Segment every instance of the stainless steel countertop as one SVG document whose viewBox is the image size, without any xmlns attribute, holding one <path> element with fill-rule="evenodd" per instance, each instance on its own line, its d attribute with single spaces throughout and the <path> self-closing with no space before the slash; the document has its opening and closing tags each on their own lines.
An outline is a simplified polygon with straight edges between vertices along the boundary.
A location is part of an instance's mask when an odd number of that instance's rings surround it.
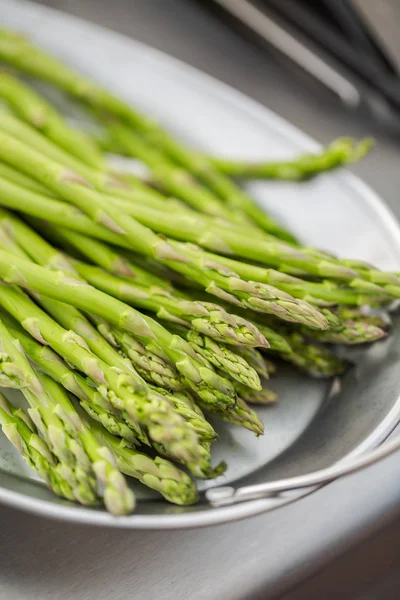
<svg viewBox="0 0 400 600">
<path fill-rule="evenodd" d="M 0 507 L 0 600 L 73 600 L 112 599 L 169 600 L 247 600 L 272 597 L 318 571 L 343 552 L 387 525 L 394 523 L 399 515 L 400 485 L 400 464 L 396 455 L 362 473 L 331 485 L 297 503 L 268 514 L 237 523 L 194 531 L 158 532 L 103 530 L 49 521 Z M 400 205 L 397 200 L 399 176 L 398 146 L 373 129 L 371 124 L 362 123 L 315 92 L 311 93 L 273 63 L 267 54 L 231 31 L 199 2 L 184 0 L 44 0 L 43 4 L 58 8 L 116 30 L 159 48 L 213 75 L 258 100 L 290 120 L 323 143 L 343 134 L 360 137 L 366 134 L 376 135 L 378 143 L 373 155 L 353 169 L 384 197 L 396 214 L 400 217 Z M 311 588 L 301 587 L 287 596 L 287 600 L 338 597 L 334 590 L 339 581 L 320 576 L 311 580 Z M 341 598 L 355 598 L 348 587 L 342 587 Z M 391 543 L 397 545 L 399 538 L 390 525 Z M 334 572 L 346 577 L 344 568 L 335 563 Z M 367 597 L 386 598 L 380 586 L 379 595 Z M 363 548 L 375 548 L 371 543 Z"/>
</svg>

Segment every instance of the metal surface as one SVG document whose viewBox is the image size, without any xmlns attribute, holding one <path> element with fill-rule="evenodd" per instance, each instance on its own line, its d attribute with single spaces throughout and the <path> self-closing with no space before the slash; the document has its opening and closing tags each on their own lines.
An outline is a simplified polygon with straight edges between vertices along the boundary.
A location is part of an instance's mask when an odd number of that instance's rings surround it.
<svg viewBox="0 0 400 600">
<path fill-rule="evenodd" d="M 2 0 L 0 4 L 3 24 L 30 32 L 36 40 L 134 102 L 144 107 L 186 139 L 212 152 L 254 157 L 285 156 L 303 150 L 316 148 L 315 144 L 297 130 L 250 100 L 182 64 L 116 35 L 25 3 Z M 358 366 L 344 379 L 341 393 L 326 404 L 326 389 L 323 384 L 292 375 L 281 379 L 282 401 L 278 409 L 263 414 L 268 434 L 261 444 L 239 431 L 229 430 L 217 451 L 225 455 L 230 463 L 232 480 L 246 476 L 245 483 L 260 483 L 266 479 L 288 477 L 327 466 L 351 454 L 357 455 L 377 445 L 388 435 L 399 419 L 397 338 L 400 334 L 398 330 L 389 340 L 358 356 Z M 250 187 L 256 198 L 273 212 L 281 215 L 287 224 L 311 243 L 358 258 L 362 258 L 387 268 L 396 268 L 400 259 L 399 230 L 394 220 L 372 192 L 352 176 L 342 173 L 327 176 L 304 186 L 255 184 Z M 123 527 L 185 527 L 219 523 L 263 512 L 280 504 L 290 502 L 293 498 L 260 500 L 244 505 L 212 510 L 205 502 L 190 509 L 174 508 L 150 499 L 140 502 L 137 514 L 118 520 L 101 511 L 92 511 L 55 500 L 50 493 L 36 483 L 7 474 L 1 480 L 3 501 L 28 510 L 62 519 Z M 165 90 L 163 96 L 155 92 L 161 87 Z"/>
<path fill-rule="evenodd" d="M 286 492 L 303 490 L 302 489 L 325 485 L 343 477 L 348 476 L 362 470 L 375 464 L 381 460 L 396 452 L 400 449 L 400 436 L 394 439 L 385 443 L 373 451 L 352 460 L 346 460 L 332 467 L 304 475 L 282 480 L 250 486 L 241 487 L 236 489 L 229 486 L 211 489 L 206 493 L 206 497 L 212 505 L 217 507 L 230 505 L 282 494 Z"/>
</svg>

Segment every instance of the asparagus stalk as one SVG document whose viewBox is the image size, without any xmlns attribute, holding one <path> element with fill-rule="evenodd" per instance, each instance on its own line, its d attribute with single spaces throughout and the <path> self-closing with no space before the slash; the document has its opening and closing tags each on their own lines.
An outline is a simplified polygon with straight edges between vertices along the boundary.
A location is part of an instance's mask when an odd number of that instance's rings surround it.
<svg viewBox="0 0 400 600">
<path fill-rule="evenodd" d="M 116 457 L 119 469 L 126 474 L 137 479 L 145 485 L 158 492 L 167 500 L 173 504 L 184 505 L 188 505 L 195 504 L 198 500 L 198 495 L 196 487 L 194 483 L 189 476 L 169 461 L 163 458 L 157 456 L 153 458 L 129 447 L 122 441 L 109 434 L 106 430 L 94 422 L 91 427 L 98 438 L 104 441 L 112 450 Z"/>
<path fill-rule="evenodd" d="M 292 351 L 290 355 L 280 354 L 285 361 L 289 362 L 308 375 L 317 378 L 328 378 L 341 375 L 349 369 L 350 363 L 337 357 L 330 351 L 322 346 L 318 346 L 307 342 L 305 337 L 300 332 L 292 332 L 285 336 L 291 347 Z"/>
<path fill-rule="evenodd" d="M 183 147 L 170 136 L 155 122 L 142 115 L 96 84 L 92 83 L 29 43 L 28 41 L 12 33 L 2 30 L 0 37 L 0 58 L 7 63 L 12 65 L 23 71 L 57 85 L 66 91 L 97 110 L 117 116 L 130 125 L 133 129 L 138 130 L 152 144 L 160 148 L 175 161 L 182 164 L 188 171 L 202 180 L 235 211 L 240 210 L 246 214 L 260 226 L 292 240 L 294 239 L 286 230 L 269 217 L 254 203 L 252 199 L 219 172 L 208 159 Z"/>
<path fill-rule="evenodd" d="M 386 289 L 379 285 L 365 280 L 359 277 L 347 280 L 344 286 L 330 280 L 324 280 L 319 282 L 311 281 L 290 275 L 284 272 L 251 264 L 219 255 L 218 259 L 219 263 L 234 271 L 242 278 L 275 286 L 290 294 L 294 297 L 302 299 L 316 305 L 327 306 L 346 304 L 360 306 L 387 300 L 390 295 Z M 212 261 L 216 256 L 208 253 L 203 254 Z"/>
<path fill-rule="evenodd" d="M 348 320 L 343 322 L 341 327 L 336 331 L 319 332 L 307 330 L 307 328 L 302 329 L 304 334 L 311 337 L 318 342 L 338 344 L 355 345 L 374 342 L 383 338 L 387 335 L 381 328 L 367 321 L 355 320 Z"/>
<path fill-rule="evenodd" d="M 235 348 L 235 352 L 245 360 L 256 372 L 259 376 L 265 379 L 269 379 L 270 375 L 274 374 L 276 369 L 275 365 L 265 358 L 263 354 L 255 348 L 251 348 L 240 346 Z"/>
<path fill-rule="evenodd" d="M 245 386 L 257 390 L 261 390 L 261 383 L 257 371 L 252 368 L 243 357 L 240 352 L 241 345 L 233 351 L 223 343 L 219 343 L 205 335 L 193 330 L 186 330 L 180 327 L 173 326 L 172 330 L 177 332 L 189 343 L 196 353 L 212 364 L 214 367 L 223 371 L 233 379 L 240 382 Z"/>
<path fill-rule="evenodd" d="M 24 213 L 36 218 L 41 219 L 45 216 L 48 221 L 100 239 L 116 245 L 128 248 L 130 247 L 129 240 L 105 227 L 96 223 L 82 211 L 74 206 L 45 196 L 29 189 L 1 175 L 0 178 L 0 205 L 4 207 Z"/>
<path fill-rule="evenodd" d="M 395 274 L 365 269 L 356 274 L 353 270 L 348 281 L 348 286 L 354 286 L 355 290 L 338 288 L 337 284 L 330 282 L 316 283 L 317 287 L 303 288 L 299 281 L 283 281 L 287 276 L 277 271 L 267 270 L 222 256 L 217 257 L 210 253 L 202 253 L 197 255 L 203 259 L 208 259 L 209 263 L 213 263 L 225 266 L 236 274 L 246 278 L 251 278 L 255 281 L 271 281 L 270 276 L 273 275 L 275 284 L 280 287 L 293 283 L 293 287 L 287 288 L 294 296 L 298 295 L 302 298 L 311 298 L 316 302 L 341 303 L 362 305 L 374 303 L 375 300 L 382 301 L 381 296 L 391 294 L 398 298 L 400 291 L 400 280 Z M 47 219 L 51 222 L 94 237 L 118 246 L 129 247 L 129 241 L 123 237 L 92 221 L 79 210 L 73 206 L 54 200 L 47 199 L 43 196 L 13 183 L 0 176 L 0 205 L 24 212 L 34 217 L 41 218 L 45 215 Z M 379 290 L 375 288 L 377 298 L 373 297 L 373 290 L 365 287 L 366 279 L 388 279 L 391 283 L 391 287 L 385 286 L 384 290 L 379 284 Z M 294 268 L 285 263 L 280 263 L 279 268 L 291 273 Z M 294 269 L 295 272 L 307 275 L 305 271 Z M 228 299 L 235 301 L 232 295 Z M 227 285 L 226 291 L 231 294 Z M 307 286 L 313 283 L 307 281 Z M 176 267 L 176 262 L 171 265 Z M 304 296 L 304 289 L 307 290 Z"/>
<path fill-rule="evenodd" d="M 34 221 L 34 224 L 48 237 L 55 243 L 69 251 L 76 251 L 84 257 L 109 272 L 118 277 L 134 279 L 135 283 L 145 286 L 156 286 L 172 290 L 172 286 L 164 279 L 133 263 L 129 258 L 119 253 L 111 246 L 85 235 L 70 230 L 59 227 L 49 226 L 42 222 Z"/>
<path fill-rule="evenodd" d="M 357 142 L 350 138 L 339 138 L 318 153 L 306 154 L 292 160 L 282 161 L 273 161 L 251 162 L 212 157 L 208 158 L 221 173 L 230 176 L 251 179 L 270 179 L 296 181 L 306 180 L 319 174 L 357 161 L 364 157 L 369 152 L 374 142 L 369 137 Z"/>
<path fill-rule="evenodd" d="M 88 426 L 76 410 L 63 388 L 51 378 L 41 374 L 40 380 L 48 395 L 61 407 L 64 423 L 77 430 L 79 438 L 91 462 L 92 467 L 98 481 L 104 487 L 103 496 L 106 507 L 113 515 L 125 515 L 133 511 L 135 504 L 135 498 L 133 493 L 128 487 L 125 478 L 117 468 L 115 457 L 109 448 L 99 443 Z"/>
<path fill-rule="evenodd" d="M 60 163 L 53 161 L 44 154 L 26 145 L 10 135 L 4 132 L 3 119 L 0 119 L 0 158 L 8 164 L 21 170 L 85 212 L 96 222 L 124 236 L 135 249 L 151 256 L 156 256 L 161 259 L 170 258 L 177 260 L 185 260 L 172 250 L 166 241 L 160 239 L 154 232 L 143 226 L 111 204 L 105 196 L 90 187 L 91 184 L 78 173 Z"/>
<path fill-rule="evenodd" d="M 384 312 L 371 312 L 369 309 L 365 310 L 348 306 L 339 306 L 335 311 L 342 322 L 350 321 L 367 323 L 386 331 L 391 326 L 391 321 L 389 315 Z"/>
<path fill-rule="evenodd" d="M 8 439 L 21 454 L 31 469 L 39 475 L 45 482 L 50 489 L 57 495 L 68 500 L 75 501 L 79 496 L 79 491 L 76 496 L 70 484 L 65 478 L 56 459 L 43 439 L 40 438 L 34 425 L 30 418 L 21 409 L 17 410 L 13 406 L 1 393 L 0 396 L 0 422 L 3 432 Z"/>
<path fill-rule="evenodd" d="M 103 270 L 74 260 L 74 266 L 79 274 L 92 285 L 102 291 L 129 304 L 148 311 L 156 313 L 159 318 L 172 321 L 194 329 L 205 335 L 229 344 L 241 344 L 268 348 L 268 341 L 258 333 L 257 329 L 241 317 L 237 317 L 229 313 L 216 304 L 205 302 L 185 300 L 175 296 L 170 292 L 162 288 L 154 287 L 141 287 L 125 280 L 121 280 Z"/>
<path fill-rule="evenodd" d="M 238 385 L 235 384 L 235 387 L 242 400 L 251 405 L 262 406 L 274 404 L 278 401 L 278 395 L 272 390 L 264 386 L 261 390 L 252 390 L 240 384 Z"/>
<path fill-rule="evenodd" d="M 123 303 L 87 285 L 83 285 L 81 281 L 68 276 L 63 272 L 52 272 L 0 250 L 0 276 L 9 283 L 14 283 L 61 301 L 67 302 L 80 309 L 97 315 L 107 320 L 119 328 L 129 331 L 140 340 L 157 344 L 166 356 L 176 364 L 178 370 L 191 382 L 198 392 L 203 395 L 206 402 L 218 402 L 222 405 L 229 405 L 234 403 L 234 394 L 231 387 L 224 379 L 208 368 L 199 363 L 190 346 L 180 338 L 172 335 L 155 321 Z"/>
<path fill-rule="evenodd" d="M 304 321 L 317 327 L 325 327 L 326 319 L 317 311 L 301 301 L 297 302 L 274 288 L 247 282 L 242 282 L 228 276 L 229 272 L 218 264 L 219 256 L 209 255 L 210 260 L 202 261 L 203 255 L 186 246 L 183 250 L 195 258 L 193 265 L 174 265 L 175 268 L 206 286 L 211 293 L 245 307 L 252 307 L 261 312 L 276 314 L 285 320 Z M 110 263 L 118 260 L 119 256 L 101 242 L 92 240 L 82 235 L 59 227 L 50 235 L 59 239 L 61 244 L 72 243 L 74 247 L 82 251 L 93 261 L 111 271 Z M 223 331 L 213 333 L 210 327 L 204 328 L 204 320 L 200 320 L 196 316 L 196 322 L 207 335 L 220 340 L 222 332 L 226 342 L 228 337 L 235 343 L 259 345 L 266 344 L 255 330 L 251 331 L 246 322 L 234 315 L 224 313 L 229 322 Z M 130 303 L 135 302 L 139 292 L 131 287 L 131 299 L 129 292 L 129 283 L 122 284 L 109 277 L 93 269 L 84 276 L 96 287 Z M 166 319 L 189 318 L 181 312 L 185 305 L 183 298 L 177 312 L 173 305 L 174 300 L 163 289 L 159 291 L 163 297 L 159 299 L 160 305 L 164 304 L 166 311 L 162 311 Z M 224 316 L 214 303 L 214 315 L 219 319 Z M 141 274 L 137 282 L 145 286 L 146 275 Z M 148 301 L 143 300 L 143 307 L 153 311 Z M 234 333 L 231 326 L 236 321 L 237 326 Z M 194 307 L 189 310 L 189 316 L 192 311 L 199 313 Z M 156 296 L 156 290 L 152 289 L 151 296 Z M 272 301 L 275 293 L 276 302 Z M 88 268 L 82 265 L 81 270 Z M 122 265 L 124 257 L 120 257 Z M 150 278 L 146 287 L 151 283 Z M 79 264 L 75 266 L 79 271 Z"/>
<path fill-rule="evenodd" d="M 37 234 L 15 216 L 0 208 L 0 247 L 29 260 L 27 253 L 38 263 L 49 268 L 59 268 L 68 273 L 76 274 L 69 261 L 65 257 L 50 246 Z M 55 320 L 65 328 L 73 331 L 83 337 L 91 351 L 109 365 L 129 375 L 133 370 L 131 363 L 119 354 L 92 325 L 88 319 L 77 309 L 64 303 L 38 296 L 37 301 Z M 19 245 L 14 244 L 10 238 L 10 233 Z"/>
<path fill-rule="evenodd" d="M 96 388 L 92 387 L 79 372 L 71 370 L 63 360 L 48 346 L 43 346 L 28 334 L 24 330 L 9 314 L 1 312 L 1 317 L 11 335 L 18 339 L 24 351 L 37 369 L 55 380 L 71 393 L 78 397 L 81 405 L 87 413 L 101 423 L 111 433 L 126 440 L 131 445 L 136 445 L 140 442 L 146 443 L 146 437 L 143 431 L 143 437 L 139 440 L 137 433 L 122 417 L 105 396 Z"/>
<path fill-rule="evenodd" d="M 246 229 L 246 218 L 238 214 L 235 216 L 230 209 L 226 207 L 208 190 L 197 182 L 186 170 L 179 167 L 159 150 L 138 133 L 117 122 L 109 123 L 108 124 L 108 132 L 112 141 L 122 148 L 127 155 L 141 159 L 151 170 L 153 180 L 170 194 L 181 198 L 198 211 L 220 217 L 229 221 L 241 220 L 243 225 Z"/>
<path fill-rule="evenodd" d="M 134 186 L 129 185 L 120 178 L 105 171 L 104 166 L 102 170 L 90 168 L 82 162 L 47 139 L 24 122 L 3 110 L 1 114 L 1 130 L 51 160 L 67 167 L 98 190 L 106 195 L 107 200 L 123 210 L 129 205 L 131 200 L 145 203 L 157 209 L 164 210 L 164 205 L 168 205 L 169 209 L 173 211 L 182 210 L 179 201 L 166 199 L 158 192 L 142 183 L 136 181 Z M 45 195 L 53 195 L 48 190 Z M 32 187 L 30 183 L 27 187 Z"/>
<path fill-rule="evenodd" d="M 21 187 L 34 192 L 45 196 L 50 198 L 55 197 L 45 186 L 36 181 L 30 177 L 22 173 L 18 170 L 10 166 L 3 162 L 0 162 L 0 177 L 1 177 Z"/>
<path fill-rule="evenodd" d="M 76 496 L 82 504 L 97 504 L 95 485 L 91 463 L 81 444 L 79 436 L 79 424 L 75 421 L 66 423 L 63 417 L 65 413 L 64 406 L 46 392 L 34 371 L 31 367 L 19 345 L 18 340 L 14 340 L 3 323 L 0 321 L 0 336 L 3 350 L 8 356 L 10 361 L 15 364 L 14 375 L 22 380 L 20 389 L 30 406 L 28 412 L 44 439 L 60 462 L 64 474 L 74 491 Z"/>
<path fill-rule="evenodd" d="M 252 408 L 248 406 L 245 400 L 239 397 L 236 406 L 232 409 L 222 411 L 212 408 L 211 410 L 203 405 L 201 401 L 198 402 L 206 411 L 218 417 L 224 421 L 247 429 L 253 432 L 258 436 L 264 434 L 264 426 L 261 420 Z"/>
<path fill-rule="evenodd" d="M 292 320 L 298 314 L 302 321 L 318 327 L 318 319 L 325 324 L 319 313 L 307 304 L 294 301 L 290 296 L 262 284 L 241 281 L 236 276 L 228 277 L 222 275 L 222 267 L 203 260 L 196 250 L 174 243 L 175 251 L 169 243 L 162 240 L 153 232 L 113 207 L 100 194 L 88 188 L 81 177 L 22 144 L 9 136 L 0 132 L 0 156 L 4 149 L 3 159 L 15 166 L 23 159 L 23 170 L 41 181 L 68 200 L 75 202 L 95 220 L 127 237 L 134 247 L 139 251 L 167 262 L 176 270 L 206 285 L 209 292 L 220 295 L 220 286 L 224 285 L 231 298 L 238 300 L 244 305 L 263 312 L 280 312 L 283 317 Z M 212 270 L 212 279 L 210 283 L 210 273 L 205 273 Z M 179 254 L 184 249 L 185 255 Z"/>
<path fill-rule="evenodd" d="M 151 345 L 144 345 L 127 332 L 110 326 L 106 321 L 91 314 L 91 320 L 96 326 L 98 330 L 112 345 L 129 358 L 137 371 L 146 381 L 156 386 L 174 391 L 180 391 L 186 387 L 185 380 L 171 363 L 151 350 Z"/>
<path fill-rule="evenodd" d="M 103 169 L 104 165 L 101 153 L 90 138 L 83 133 L 69 126 L 58 112 L 40 95 L 27 85 L 6 71 L 1 71 L 0 76 L 0 97 L 6 100 L 15 112 L 24 120 L 36 129 L 40 131 L 56 144 L 88 165 L 97 169 Z"/>
<path fill-rule="evenodd" d="M 101 388 L 113 406 L 123 412 L 124 418 L 128 418 L 131 427 L 137 427 L 137 435 L 141 437 L 141 426 L 145 427 L 151 441 L 165 445 L 172 456 L 177 456 L 180 460 L 195 461 L 200 451 L 198 440 L 193 431 L 187 428 L 184 421 L 173 409 L 169 402 L 159 394 L 148 388 L 143 380 L 138 376 L 122 374 L 115 371 L 80 345 L 84 342 L 65 330 L 44 313 L 22 294 L 12 288 L 4 287 L 0 302 L 21 324 L 27 330 L 42 343 L 47 343 L 58 353 L 81 371 L 88 374 Z"/>
<path fill-rule="evenodd" d="M 202 442 L 211 443 L 217 439 L 217 435 L 213 427 L 206 419 L 201 409 L 192 399 L 188 392 L 171 393 L 168 389 L 157 387 L 153 387 L 157 392 L 165 395 L 177 411 L 193 429 L 199 437 Z"/>
<path fill-rule="evenodd" d="M 325 321 L 318 312 L 302 301 L 294 301 L 290 296 L 263 284 L 240 281 L 234 272 L 229 278 L 223 275 L 223 267 L 210 261 L 204 261 L 199 253 L 186 245 L 172 244 L 162 240 L 153 232 L 117 209 L 98 193 L 87 187 L 87 183 L 80 176 L 0 131 L 0 157 L 13 166 L 18 166 L 23 159 L 22 167 L 24 171 L 37 179 L 85 211 L 96 221 L 125 236 L 137 251 L 164 260 L 173 268 L 207 286 L 207 290 L 221 296 L 220 287 L 224 286 L 223 295 L 227 290 L 231 299 L 262 312 L 278 312 L 287 319 L 299 318 L 304 322 L 318 327 L 318 318 L 325 327 Z"/>
</svg>

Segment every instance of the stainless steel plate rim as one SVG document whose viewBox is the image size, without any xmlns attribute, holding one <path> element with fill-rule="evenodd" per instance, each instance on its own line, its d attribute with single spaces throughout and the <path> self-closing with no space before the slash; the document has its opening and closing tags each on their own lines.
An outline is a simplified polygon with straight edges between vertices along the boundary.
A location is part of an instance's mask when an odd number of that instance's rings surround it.
<svg viewBox="0 0 400 600">
<path fill-rule="evenodd" d="M 274 509 L 297 500 L 311 492 L 306 490 L 285 497 L 254 500 L 241 504 L 218 508 L 208 507 L 202 512 L 180 514 L 150 515 L 134 514 L 128 517 L 114 517 L 103 511 L 91 510 L 82 507 L 56 504 L 45 500 L 28 497 L 21 493 L 5 489 L 0 487 L 0 502 L 7 505 L 39 515 L 72 522 L 113 527 L 147 529 L 173 529 L 206 526 L 237 520 Z M 130 44 L 161 67 L 167 65 L 170 74 L 174 72 L 181 78 L 183 72 L 188 84 L 195 81 L 200 83 L 205 92 L 224 101 L 227 105 L 231 105 L 268 130 L 277 131 L 299 149 L 306 151 L 312 151 L 319 147 L 313 140 L 283 119 L 243 94 L 220 82 L 200 71 L 143 44 L 129 40 Z M 350 173 L 340 173 L 339 177 L 341 186 L 350 190 L 362 200 L 364 209 L 374 215 L 384 226 L 396 254 L 400 262 L 400 229 L 392 213 L 369 187 Z M 384 441 L 400 421 L 400 396 L 392 408 L 372 433 L 365 438 L 359 445 L 335 464 L 339 464 L 361 455 L 373 449 Z M 23 9 L 41 14 L 45 17 L 49 15 L 60 15 L 57 11 L 17 0 L 0 0 L 0 10 L 7 10 L 13 4 Z M 85 24 L 87 30 L 96 30 L 109 38 L 124 39 L 128 42 L 123 36 L 91 24 Z M 64 15 L 63 19 L 83 25 L 78 19 Z"/>
</svg>

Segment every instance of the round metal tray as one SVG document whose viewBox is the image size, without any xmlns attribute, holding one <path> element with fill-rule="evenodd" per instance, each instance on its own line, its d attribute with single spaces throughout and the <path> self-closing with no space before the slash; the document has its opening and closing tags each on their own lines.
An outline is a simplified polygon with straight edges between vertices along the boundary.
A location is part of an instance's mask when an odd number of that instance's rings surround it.
<svg viewBox="0 0 400 600">
<path fill-rule="evenodd" d="M 206 151 L 222 155 L 257 159 L 287 157 L 302 151 L 313 151 L 318 147 L 312 140 L 273 113 L 234 90 L 188 66 L 152 49 L 101 28 L 37 5 L 15 0 L 0 0 L 1 20 L 4 26 L 24 31 L 42 45 L 160 120 L 179 137 Z M 339 387 L 330 382 L 309 379 L 289 369 L 282 369 L 272 386 L 279 392 L 280 400 L 276 407 L 260 409 L 267 433 L 260 439 L 238 428 L 218 425 L 220 439 L 215 445 L 214 458 L 227 460 L 229 467 L 226 475 L 214 481 L 202 484 L 201 490 L 228 485 L 239 487 L 284 479 L 324 469 L 373 449 L 386 438 L 400 420 L 399 328 L 395 327 L 392 336 L 367 350 L 351 352 L 357 364 L 341 381 Z M 383 268 L 398 268 L 400 261 L 400 230 L 393 217 L 373 192 L 356 178 L 345 172 L 335 172 L 309 183 L 297 184 L 267 182 L 251 184 L 247 187 L 260 204 L 267 208 L 307 242 L 340 254 L 373 262 Z M 169 505 L 138 484 L 132 484 L 140 500 L 135 515 L 116 519 L 102 510 L 82 508 L 56 498 L 34 477 L 0 433 L 0 502 L 54 518 L 91 524 L 131 528 L 185 528 L 220 523 L 260 513 L 292 501 L 308 491 L 293 491 L 283 496 L 259 499 L 240 504 L 218 508 L 211 506 L 204 497 L 196 507 L 184 508 Z M 66 112 L 71 109 L 54 96 Z"/>
</svg>

